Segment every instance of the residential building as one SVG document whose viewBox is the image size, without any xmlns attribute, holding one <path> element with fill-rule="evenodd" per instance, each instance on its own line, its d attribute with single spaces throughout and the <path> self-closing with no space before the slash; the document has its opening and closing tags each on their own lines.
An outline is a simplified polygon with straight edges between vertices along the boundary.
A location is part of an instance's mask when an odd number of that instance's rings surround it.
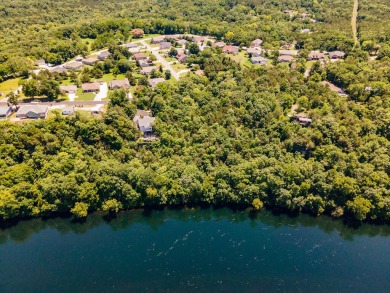
<svg viewBox="0 0 390 293">
<path fill-rule="evenodd" d="M 138 46 L 134 43 L 128 43 L 124 45 L 129 49 L 132 48 L 137 48 Z"/>
<path fill-rule="evenodd" d="M 94 57 L 90 57 L 92 58 L 83 59 L 82 62 L 83 64 L 92 66 L 97 62 L 100 60 Z"/>
<path fill-rule="evenodd" d="M 299 52 L 297 51 L 299 50 L 279 50 L 279 55 L 282 56 L 297 56 Z"/>
<path fill-rule="evenodd" d="M 332 59 L 340 59 L 345 57 L 345 53 L 341 51 L 332 51 L 334 52 L 329 52 L 329 58 Z"/>
<path fill-rule="evenodd" d="M 216 48 L 221 48 L 221 49 L 226 46 L 226 43 L 222 41 L 217 42 L 213 43 L 213 44 L 212 46 Z"/>
<path fill-rule="evenodd" d="M 41 59 L 36 61 L 36 65 L 41 68 L 45 68 L 46 67 L 46 63 L 44 59 Z"/>
<path fill-rule="evenodd" d="M 309 53 L 308 58 L 310 60 L 325 60 L 325 54 L 318 51 L 313 51 Z"/>
<path fill-rule="evenodd" d="M 67 115 L 69 116 L 74 115 L 75 112 L 74 107 L 66 107 L 62 109 L 62 115 Z"/>
<path fill-rule="evenodd" d="M 294 61 L 294 57 L 287 55 L 282 55 L 278 57 L 278 61 L 280 62 L 287 63 Z"/>
<path fill-rule="evenodd" d="M 148 58 L 148 56 L 144 53 L 135 53 L 134 55 L 134 59 L 137 60 L 147 60 Z"/>
<path fill-rule="evenodd" d="M 86 83 L 82 84 L 82 89 L 83 93 L 90 92 L 99 92 L 100 90 L 100 84 L 97 82 L 94 82 L 90 83 Z"/>
<path fill-rule="evenodd" d="M 110 90 L 120 89 L 124 89 L 128 90 L 130 88 L 130 84 L 128 79 L 126 78 L 122 79 L 124 80 L 113 80 L 109 82 L 109 86 Z"/>
<path fill-rule="evenodd" d="M 205 74 L 206 73 L 202 70 L 197 70 L 196 69 L 195 74 L 199 76 L 204 76 Z"/>
<path fill-rule="evenodd" d="M 188 60 L 188 56 L 186 54 L 182 53 L 181 53 L 177 55 L 176 58 L 180 63 L 184 63 Z"/>
<path fill-rule="evenodd" d="M 140 47 L 136 46 L 138 47 L 133 47 L 128 49 L 129 52 L 133 54 L 140 53 Z"/>
<path fill-rule="evenodd" d="M 225 45 L 227 46 L 224 46 L 222 50 L 223 50 L 223 53 L 228 54 L 237 55 L 239 51 L 239 47 L 237 46 Z"/>
<path fill-rule="evenodd" d="M 252 57 L 251 59 L 251 63 L 253 64 L 257 64 L 266 65 L 267 61 L 267 59 L 260 56 L 258 57 Z"/>
<path fill-rule="evenodd" d="M 105 51 L 101 52 L 98 56 L 98 59 L 102 61 L 106 60 L 111 54 L 111 53 L 107 51 Z"/>
<path fill-rule="evenodd" d="M 149 111 L 137 110 L 135 117 L 133 119 L 134 123 L 136 123 L 139 128 L 140 131 L 144 133 L 144 135 L 152 134 L 153 128 L 153 124 L 155 121 L 155 117 L 150 116 L 151 114 L 151 112 Z"/>
<path fill-rule="evenodd" d="M 69 85 L 65 86 L 61 86 L 59 87 L 62 93 L 68 94 L 71 93 L 76 93 L 77 91 L 77 86 L 75 85 Z"/>
<path fill-rule="evenodd" d="M 160 83 L 165 82 L 165 79 L 163 78 L 152 78 L 154 79 L 150 79 L 149 82 L 150 86 L 153 88 L 154 88 Z"/>
<path fill-rule="evenodd" d="M 163 50 L 170 49 L 172 45 L 171 42 L 164 42 L 166 41 L 160 43 L 160 50 Z"/>
<path fill-rule="evenodd" d="M 188 43 L 188 41 L 184 39 L 180 39 L 182 40 L 177 41 L 177 43 L 183 46 L 187 43 Z"/>
<path fill-rule="evenodd" d="M 262 46 L 263 41 L 260 39 L 255 39 L 255 40 L 251 42 L 251 47 L 254 48 L 258 48 Z"/>
<path fill-rule="evenodd" d="M 12 113 L 12 108 L 8 106 L 0 106 L 0 119 L 5 119 L 11 115 Z"/>
<path fill-rule="evenodd" d="M 155 37 L 151 39 L 151 44 L 158 44 L 162 42 L 164 42 L 166 37 L 164 36 L 157 36 L 159 37 Z"/>
<path fill-rule="evenodd" d="M 247 54 L 251 56 L 252 57 L 258 57 L 264 52 L 260 49 L 256 48 L 248 48 L 247 50 Z"/>
<path fill-rule="evenodd" d="M 147 61 L 149 60 L 140 60 L 138 61 L 141 68 L 145 67 L 149 67 L 151 64 Z"/>
<path fill-rule="evenodd" d="M 38 118 L 44 119 L 46 118 L 48 111 L 48 106 L 42 105 L 22 105 L 17 112 L 16 115 L 17 118 L 21 118 L 40 119 Z"/>
<path fill-rule="evenodd" d="M 57 66 L 49 70 L 52 72 L 55 73 L 66 73 L 67 71 L 68 70 L 64 67 L 60 66 Z"/>
<path fill-rule="evenodd" d="M 150 75 L 153 70 L 157 70 L 157 67 L 155 66 L 151 66 L 147 67 L 143 67 L 141 71 L 141 74 L 148 75 Z"/>
<path fill-rule="evenodd" d="M 72 70 L 77 70 L 83 67 L 83 64 L 80 62 L 71 62 L 65 65 L 66 70 L 67 69 Z"/>
<path fill-rule="evenodd" d="M 206 41 L 206 38 L 202 36 L 192 36 L 192 41 L 198 43 L 202 43 Z"/>
</svg>

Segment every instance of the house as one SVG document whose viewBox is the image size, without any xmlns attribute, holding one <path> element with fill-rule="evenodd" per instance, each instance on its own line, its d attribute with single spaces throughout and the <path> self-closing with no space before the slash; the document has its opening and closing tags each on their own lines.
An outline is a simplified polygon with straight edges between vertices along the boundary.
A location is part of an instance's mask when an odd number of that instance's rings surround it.
<svg viewBox="0 0 390 293">
<path fill-rule="evenodd" d="M 255 40 L 251 42 L 251 47 L 253 48 L 257 48 L 261 47 L 261 46 L 263 42 L 261 39 L 255 39 Z"/>
<path fill-rule="evenodd" d="M 149 82 L 150 86 L 153 88 L 154 88 L 160 83 L 165 82 L 165 79 L 163 78 L 152 78 L 154 79 L 150 79 Z"/>
<path fill-rule="evenodd" d="M 133 48 L 137 48 L 138 46 L 134 43 L 128 43 L 124 45 L 129 49 Z"/>
<path fill-rule="evenodd" d="M 311 122 L 312 124 L 312 119 L 308 118 L 305 114 L 297 114 L 294 118 L 296 122 L 302 126 L 310 126 Z"/>
<path fill-rule="evenodd" d="M 239 47 L 237 46 L 225 45 L 227 46 L 224 46 L 222 50 L 223 50 L 223 53 L 228 54 L 230 54 L 237 55 L 239 51 Z"/>
<path fill-rule="evenodd" d="M 341 51 L 332 51 L 334 52 L 329 52 L 329 58 L 332 59 L 340 59 L 345 57 L 345 53 Z"/>
<path fill-rule="evenodd" d="M 322 81 L 321 83 L 325 86 L 329 87 L 330 90 L 334 92 L 336 92 L 341 96 L 345 96 L 345 92 L 340 88 L 333 84 L 327 81 Z"/>
<path fill-rule="evenodd" d="M 66 115 L 71 116 L 69 115 L 74 115 L 75 112 L 74 107 L 66 107 L 62 109 L 62 115 Z"/>
<path fill-rule="evenodd" d="M 150 66 L 148 67 L 143 67 L 141 71 L 141 74 L 148 75 L 150 75 L 151 74 L 153 70 L 157 70 L 157 67 L 155 66 Z"/>
<path fill-rule="evenodd" d="M 130 48 L 127 50 L 133 54 L 135 54 L 140 52 L 140 47 L 133 47 L 131 48 Z"/>
<path fill-rule="evenodd" d="M 139 60 L 138 63 L 139 61 L 139 66 L 143 68 L 143 67 L 147 67 L 151 65 L 148 61 L 149 60 Z"/>
<path fill-rule="evenodd" d="M 36 61 L 36 65 L 41 68 L 45 68 L 46 67 L 46 63 L 45 60 L 41 59 Z"/>
<path fill-rule="evenodd" d="M 195 74 L 199 76 L 204 76 L 205 74 L 206 73 L 202 70 L 197 70 L 196 69 Z"/>
<path fill-rule="evenodd" d="M 144 53 L 135 53 L 134 55 L 134 59 L 137 60 L 147 60 L 148 56 Z"/>
<path fill-rule="evenodd" d="M 206 41 L 206 38 L 201 36 L 192 36 L 192 41 L 198 43 L 202 43 Z"/>
<path fill-rule="evenodd" d="M 61 86 L 59 87 L 61 92 L 67 94 L 72 93 L 76 93 L 77 91 L 77 86 L 73 85 L 70 85 L 66 86 Z"/>
<path fill-rule="evenodd" d="M 67 69 L 61 66 L 57 66 L 53 68 L 50 70 L 52 73 L 66 73 L 67 71 Z"/>
<path fill-rule="evenodd" d="M 217 42 L 213 43 L 213 44 L 212 46 L 216 48 L 221 48 L 221 49 L 226 46 L 226 43 L 221 41 Z"/>
<path fill-rule="evenodd" d="M 90 83 L 86 83 L 82 84 L 82 89 L 83 93 L 90 92 L 99 92 L 100 90 L 100 84 L 97 82 L 94 82 Z"/>
<path fill-rule="evenodd" d="M 153 129 L 153 124 L 155 121 L 155 117 L 150 116 L 151 114 L 151 112 L 149 111 L 137 110 L 135 117 L 133 118 L 133 122 L 136 123 L 139 128 L 140 131 L 144 133 L 144 135 L 147 135 L 152 133 Z"/>
<path fill-rule="evenodd" d="M 298 50 L 279 50 L 279 55 L 282 56 L 294 56 L 298 55 Z"/>
<path fill-rule="evenodd" d="M 164 42 L 166 41 L 160 43 L 160 50 L 170 49 L 172 45 L 171 42 Z"/>
<path fill-rule="evenodd" d="M 311 60 L 325 60 L 325 54 L 317 51 L 311 51 L 308 56 L 308 59 Z"/>
<path fill-rule="evenodd" d="M 247 54 L 251 56 L 252 57 L 259 57 L 261 55 L 263 51 L 261 49 L 255 48 L 251 48 L 247 49 Z"/>
<path fill-rule="evenodd" d="M 165 41 L 165 36 L 157 36 L 159 37 L 155 37 L 151 39 L 151 44 L 158 44 Z"/>
<path fill-rule="evenodd" d="M 48 106 L 40 105 L 24 105 L 20 107 L 16 114 L 16 117 L 19 118 L 26 118 L 35 119 L 42 118 L 42 119 L 46 118 L 48 111 Z"/>
<path fill-rule="evenodd" d="M 77 70 L 83 67 L 83 64 L 80 62 L 71 62 L 65 65 L 66 70 L 67 69 L 72 70 Z"/>
<path fill-rule="evenodd" d="M 176 56 L 177 60 L 181 63 L 185 63 L 188 59 L 188 56 L 186 54 L 182 53 L 181 53 Z"/>
<path fill-rule="evenodd" d="M 101 52 L 98 56 L 98 59 L 102 61 L 106 60 L 111 54 L 111 53 L 107 51 L 105 51 Z"/>
<path fill-rule="evenodd" d="M 92 57 L 91 58 L 83 59 L 82 62 L 83 64 L 93 66 L 94 64 L 95 63 L 99 61 L 99 59 Z"/>
<path fill-rule="evenodd" d="M 278 61 L 281 62 L 288 63 L 293 61 L 294 59 L 294 57 L 287 55 L 283 55 L 278 57 Z"/>
<path fill-rule="evenodd" d="M 252 57 L 251 59 L 251 63 L 253 64 L 257 64 L 266 65 L 267 61 L 267 59 L 260 56 L 258 57 Z"/>
<path fill-rule="evenodd" d="M 10 116 L 12 112 L 12 108 L 8 106 L 0 106 L 0 119 L 4 119 Z"/>
<path fill-rule="evenodd" d="M 124 80 L 113 80 L 109 82 L 109 86 L 110 90 L 120 89 L 124 89 L 128 90 L 130 88 L 130 84 L 128 79 L 126 78 L 122 79 Z"/>
<path fill-rule="evenodd" d="M 188 41 L 184 39 L 180 39 L 182 40 L 177 41 L 178 44 L 182 46 L 184 46 L 187 42 L 188 44 Z"/>
</svg>

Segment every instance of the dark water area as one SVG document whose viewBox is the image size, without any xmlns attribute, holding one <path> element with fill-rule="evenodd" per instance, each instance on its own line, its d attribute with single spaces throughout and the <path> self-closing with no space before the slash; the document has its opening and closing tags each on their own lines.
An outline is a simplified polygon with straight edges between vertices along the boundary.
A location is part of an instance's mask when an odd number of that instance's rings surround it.
<svg viewBox="0 0 390 293">
<path fill-rule="evenodd" d="M 235 212 L 228 209 L 195 209 L 191 210 L 137 211 L 120 213 L 115 219 L 107 220 L 100 215 L 91 215 L 82 223 L 74 222 L 70 219 L 28 220 L 6 229 L 0 230 L 0 292 L 206 292 L 390 292 L 390 226 L 363 225 L 355 229 L 347 227 L 341 222 L 325 217 L 314 218 L 304 215 L 291 218 L 286 215 L 274 215 L 267 210 L 252 216 L 248 211 Z"/>
</svg>

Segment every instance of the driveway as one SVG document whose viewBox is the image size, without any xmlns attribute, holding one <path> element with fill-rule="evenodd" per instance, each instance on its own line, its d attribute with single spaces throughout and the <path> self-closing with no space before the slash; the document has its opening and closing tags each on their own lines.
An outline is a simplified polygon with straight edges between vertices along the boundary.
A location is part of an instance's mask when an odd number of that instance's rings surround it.
<svg viewBox="0 0 390 293">
<path fill-rule="evenodd" d="M 74 93 L 69 93 L 68 96 L 69 101 L 74 101 L 76 97 L 76 94 Z"/>
<path fill-rule="evenodd" d="M 140 43 L 155 55 L 158 61 L 161 62 L 161 63 L 166 70 L 170 70 L 173 77 L 177 80 L 178 80 L 180 76 L 163 57 L 159 54 L 158 49 L 159 48 L 153 48 L 147 44 L 143 39 Z"/>
<path fill-rule="evenodd" d="M 106 82 L 104 82 L 100 85 L 100 89 L 99 93 L 97 93 L 94 99 L 94 101 L 101 101 L 107 97 L 108 91 L 108 86 Z"/>
</svg>

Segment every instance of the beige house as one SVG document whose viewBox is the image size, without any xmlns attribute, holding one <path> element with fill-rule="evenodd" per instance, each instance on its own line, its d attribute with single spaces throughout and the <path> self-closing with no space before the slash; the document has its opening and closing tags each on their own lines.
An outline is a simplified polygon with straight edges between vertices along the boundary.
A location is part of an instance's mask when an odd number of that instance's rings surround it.
<svg viewBox="0 0 390 293">
<path fill-rule="evenodd" d="M 17 118 L 22 118 L 22 119 L 26 118 L 33 119 L 40 119 L 38 118 L 44 119 L 46 118 L 48 111 L 48 106 L 42 105 L 22 105 L 17 112 L 16 115 Z"/>
</svg>

